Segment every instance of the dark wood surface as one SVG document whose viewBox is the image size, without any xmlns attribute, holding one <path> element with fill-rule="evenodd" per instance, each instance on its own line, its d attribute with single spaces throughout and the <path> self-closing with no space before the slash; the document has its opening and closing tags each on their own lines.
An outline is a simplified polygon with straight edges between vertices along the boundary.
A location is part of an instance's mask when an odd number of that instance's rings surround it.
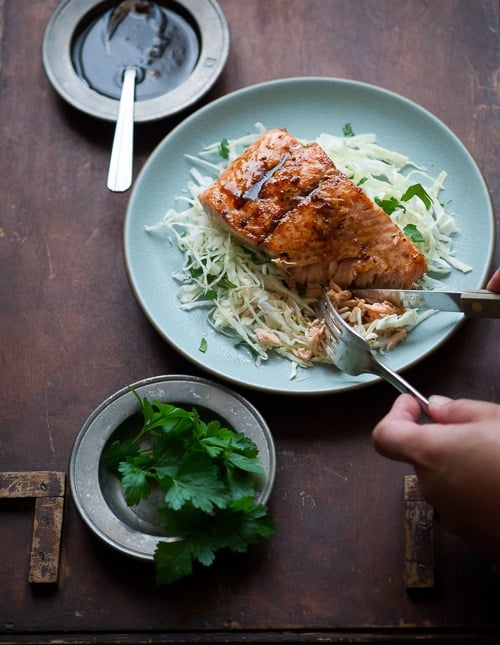
<svg viewBox="0 0 500 645">
<path fill-rule="evenodd" d="M 276 536 L 242 556 L 223 555 L 214 566 L 172 586 L 156 590 L 150 568 L 111 551 L 88 531 L 67 494 L 59 582 L 56 586 L 30 585 L 28 575 L 34 507 L 33 500 L 0 499 L 0 642 L 199 642 L 405 642 L 418 635 L 447 642 L 500 637 L 500 574 L 495 564 L 435 524 L 435 588 L 409 591 L 404 586 L 404 476 L 412 472 L 408 466 L 383 460 L 371 448 L 370 429 L 389 407 L 396 393 L 384 383 L 358 391 L 330 396 L 294 398 L 238 389 L 263 413 L 275 436 L 278 464 L 276 482 L 270 504 L 277 528 Z M 135 300 L 126 278 L 122 249 L 122 227 L 129 194 L 110 194 L 105 185 L 113 127 L 67 107 L 55 94 L 44 73 L 40 53 L 44 30 L 58 0 L 0 0 L 0 379 L 0 471 L 66 471 L 73 442 L 86 417 L 107 396 L 127 384 L 158 374 L 205 374 L 186 361 L 154 332 Z M 250 84 L 283 77 L 315 75 L 347 78 L 371 83 L 398 93 L 428 109 L 450 127 L 477 160 L 498 209 L 500 204 L 498 153 L 498 32 L 500 18 L 498 0 L 219 0 L 229 22 L 233 42 L 226 69 L 203 103 Z M 500 328 L 496 321 L 470 320 L 439 350 L 406 373 L 422 391 L 499 401 Z M 135 172 L 180 117 L 137 128 Z"/>
</svg>

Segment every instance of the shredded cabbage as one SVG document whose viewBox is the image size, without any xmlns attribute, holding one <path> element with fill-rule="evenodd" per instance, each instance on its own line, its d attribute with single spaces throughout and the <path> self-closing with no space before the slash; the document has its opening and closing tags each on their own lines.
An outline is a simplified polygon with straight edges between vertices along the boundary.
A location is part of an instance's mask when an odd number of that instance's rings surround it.
<svg viewBox="0 0 500 645">
<path fill-rule="evenodd" d="M 316 317 L 314 301 L 300 296 L 286 285 L 283 272 L 270 259 L 262 257 L 246 247 L 208 218 L 196 197 L 215 180 L 222 170 L 265 131 L 263 124 L 256 124 L 256 132 L 236 139 L 214 143 L 201 151 L 198 156 L 186 156 L 192 164 L 189 182 L 176 201 L 176 207 L 168 210 L 161 222 L 147 229 L 151 232 L 166 232 L 168 239 L 175 241 L 183 255 L 183 266 L 173 275 L 179 283 L 178 298 L 183 309 L 207 308 L 207 321 L 213 328 L 250 348 L 258 365 L 275 352 L 292 360 L 291 378 L 295 377 L 297 364 L 304 367 L 328 360 L 322 351 L 318 351 L 311 343 L 311 328 Z M 446 178 L 444 170 L 434 178 L 403 154 L 388 150 L 378 145 L 374 133 L 343 137 L 322 133 L 316 140 L 339 168 L 364 190 L 371 199 L 382 205 L 392 204 L 391 219 L 408 234 L 416 232 L 418 240 L 412 238 L 425 257 L 430 269 L 418 285 L 424 288 L 435 288 L 441 285 L 440 279 L 454 268 L 464 272 L 471 269 L 454 256 L 453 237 L 457 232 L 454 217 L 445 210 L 438 197 Z M 390 344 L 391 334 L 402 330 L 406 333 L 430 315 L 430 311 L 407 310 L 403 315 L 391 315 L 363 324 L 351 316 L 351 323 L 376 348 L 382 351 Z M 423 198 L 418 193 L 402 201 L 408 190 L 416 184 L 425 185 Z"/>
</svg>

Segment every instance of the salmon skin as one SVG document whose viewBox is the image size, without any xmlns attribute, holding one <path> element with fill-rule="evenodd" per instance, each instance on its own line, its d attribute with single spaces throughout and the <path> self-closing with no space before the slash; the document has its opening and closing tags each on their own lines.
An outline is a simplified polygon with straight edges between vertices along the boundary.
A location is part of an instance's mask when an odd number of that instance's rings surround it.
<svg viewBox="0 0 500 645">
<path fill-rule="evenodd" d="M 343 288 L 411 288 L 427 270 L 425 258 L 412 242 L 378 205 L 338 169 L 320 145 L 316 143 L 303 144 L 284 129 L 274 129 L 266 132 L 227 167 L 213 184 L 200 194 L 199 200 L 207 214 L 229 230 L 245 244 L 269 256 L 300 286 L 312 287 L 321 285 L 335 284 Z"/>
</svg>

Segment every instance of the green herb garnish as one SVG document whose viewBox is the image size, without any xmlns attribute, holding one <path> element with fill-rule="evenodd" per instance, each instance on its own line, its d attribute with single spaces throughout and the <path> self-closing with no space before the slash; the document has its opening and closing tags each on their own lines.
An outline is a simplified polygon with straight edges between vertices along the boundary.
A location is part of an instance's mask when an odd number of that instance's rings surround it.
<svg viewBox="0 0 500 645">
<path fill-rule="evenodd" d="M 402 196 L 400 201 L 395 196 L 385 200 L 375 197 L 374 201 L 383 209 L 386 214 L 391 215 L 397 208 L 401 208 L 404 212 L 406 209 L 403 203 L 409 201 L 413 196 L 417 196 L 424 204 L 428 210 L 432 204 L 432 199 L 424 188 L 420 183 L 409 186 L 409 187 Z M 423 237 L 421 240 L 412 240 L 415 241 L 423 241 Z M 410 227 L 415 225 L 409 225 Z"/>
<path fill-rule="evenodd" d="M 374 199 L 375 203 L 381 207 L 387 215 L 391 215 L 396 209 L 400 207 L 404 209 L 404 208 L 397 199 L 393 197 L 385 200 L 375 197 Z"/>
<path fill-rule="evenodd" d="M 230 151 L 229 142 L 227 138 L 223 138 L 219 144 L 218 149 L 220 156 L 225 159 L 228 159 Z"/>
<path fill-rule="evenodd" d="M 217 297 L 217 291 L 214 289 L 208 289 L 204 291 L 204 296 L 209 299 L 215 300 Z"/>
<path fill-rule="evenodd" d="M 403 231 L 407 237 L 411 239 L 415 243 L 421 242 L 425 242 L 425 240 L 421 233 L 415 224 L 407 224 L 403 229 Z"/>
<path fill-rule="evenodd" d="M 424 204 L 427 209 L 429 209 L 432 203 L 432 199 L 423 186 L 419 183 L 410 186 L 401 198 L 402 201 L 409 201 L 413 196 L 417 196 Z"/>
<path fill-rule="evenodd" d="M 346 123 L 343 127 L 343 135 L 346 137 L 351 137 L 355 136 L 352 128 L 351 123 Z"/>
<path fill-rule="evenodd" d="M 238 552 L 246 552 L 248 546 L 270 537 L 274 532 L 274 526 L 266 506 L 255 503 L 255 475 L 263 473 L 255 443 L 245 435 L 225 426 L 217 419 L 205 421 L 196 409 L 188 410 L 171 404 L 142 398 L 133 390 L 140 403 L 140 410 L 143 418 L 142 427 L 134 439 L 115 440 L 105 449 L 105 459 L 108 466 L 120 479 L 127 504 L 132 506 L 149 497 L 153 489 L 161 489 L 164 504 L 157 509 L 166 536 L 179 537 L 176 541 L 159 541 L 154 556 L 157 585 L 168 584 L 192 573 L 195 561 L 207 566 L 214 561 L 216 552 L 225 548 Z"/>
<path fill-rule="evenodd" d="M 201 341 L 200 342 L 199 348 L 198 348 L 200 352 L 204 353 L 207 351 L 208 345 L 207 341 L 205 337 L 202 337 Z"/>
</svg>

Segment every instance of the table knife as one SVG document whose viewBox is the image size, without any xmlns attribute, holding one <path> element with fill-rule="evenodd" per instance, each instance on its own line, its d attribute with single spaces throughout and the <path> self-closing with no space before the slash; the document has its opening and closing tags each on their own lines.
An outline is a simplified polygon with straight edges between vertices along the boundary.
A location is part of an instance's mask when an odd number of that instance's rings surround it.
<svg viewBox="0 0 500 645">
<path fill-rule="evenodd" d="M 469 317 L 500 318 L 500 293 L 496 293 L 486 290 L 454 291 L 443 291 L 384 289 L 351 289 L 352 294 L 357 297 L 372 299 L 380 302 L 385 300 L 402 307 L 409 308 L 427 308 L 451 312 L 460 312 Z"/>
</svg>

